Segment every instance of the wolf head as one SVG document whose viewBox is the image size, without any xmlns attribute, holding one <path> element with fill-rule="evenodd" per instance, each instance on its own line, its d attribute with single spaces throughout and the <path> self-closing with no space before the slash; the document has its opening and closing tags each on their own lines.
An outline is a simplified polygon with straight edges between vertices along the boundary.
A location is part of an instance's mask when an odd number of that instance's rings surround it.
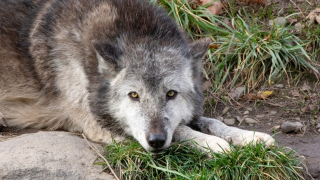
<svg viewBox="0 0 320 180">
<path fill-rule="evenodd" d="M 206 51 L 209 44 L 209 39 L 205 39 L 189 44 L 182 44 L 179 46 L 161 46 L 150 48 L 148 44 L 141 44 L 125 50 L 103 41 L 93 41 L 99 64 L 99 71 L 105 78 L 110 80 L 108 90 L 107 105 L 109 114 L 120 124 L 126 134 L 133 135 L 147 151 L 151 150 L 155 152 L 162 150 L 170 145 L 175 128 L 181 123 L 186 124 L 194 118 L 201 116 L 202 107 L 201 76 L 201 61 Z M 119 42 L 125 42 L 124 39 Z"/>
<path fill-rule="evenodd" d="M 209 39 L 205 39 L 189 44 L 186 38 L 171 18 L 167 16 L 167 12 L 144 1 L 134 0 L 133 1 L 121 0 L 114 4 L 116 11 L 113 25 L 104 27 L 106 33 L 101 33 L 92 40 L 92 45 L 98 61 L 98 70 L 102 77 L 101 81 L 105 82 L 105 88 L 99 92 L 100 103 L 105 103 L 102 108 L 110 119 L 116 122 L 117 128 L 134 137 L 147 151 L 151 150 L 155 152 L 164 149 L 170 145 L 174 131 L 179 124 L 188 124 L 192 119 L 201 117 L 203 99 L 201 89 L 202 59 L 205 54 L 209 44 Z"/>
</svg>

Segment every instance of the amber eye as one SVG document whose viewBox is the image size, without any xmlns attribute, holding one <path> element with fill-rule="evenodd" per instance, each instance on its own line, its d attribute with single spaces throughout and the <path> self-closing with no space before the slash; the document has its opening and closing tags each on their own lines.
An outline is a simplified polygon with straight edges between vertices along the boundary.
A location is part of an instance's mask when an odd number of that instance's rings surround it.
<svg viewBox="0 0 320 180">
<path fill-rule="evenodd" d="M 173 90 L 169 90 L 171 91 L 168 91 L 167 95 L 167 99 L 170 100 L 176 97 L 177 93 L 177 92 Z"/>
<path fill-rule="evenodd" d="M 131 92 L 128 94 L 131 99 L 136 100 L 138 101 L 139 99 L 139 95 L 135 92 Z"/>
</svg>

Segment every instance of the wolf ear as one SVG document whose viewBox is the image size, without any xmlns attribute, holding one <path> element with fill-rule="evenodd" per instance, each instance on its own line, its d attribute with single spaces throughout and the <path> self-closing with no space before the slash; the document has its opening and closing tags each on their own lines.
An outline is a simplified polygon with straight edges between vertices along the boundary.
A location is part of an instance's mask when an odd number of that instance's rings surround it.
<svg viewBox="0 0 320 180">
<path fill-rule="evenodd" d="M 195 61 L 202 61 L 202 60 L 208 49 L 209 45 L 211 41 L 210 38 L 204 38 L 199 40 L 198 40 L 190 44 L 190 46 L 189 51 L 192 57 Z"/>
<path fill-rule="evenodd" d="M 112 76 L 118 73 L 122 68 L 120 64 L 120 60 L 119 59 L 122 53 L 122 51 L 117 47 L 105 41 L 93 40 L 92 42 L 94 49 L 95 49 L 98 62 L 98 69 L 99 73 L 110 76 L 111 74 Z"/>
<path fill-rule="evenodd" d="M 211 41 L 210 38 L 205 38 L 196 41 L 190 44 L 189 49 L 189 54 L 191 55 L 193 68 L 193 77 L 196 79 L 198 79 L 201 74 L 202 70 L 202 61 L 204 57 L 207 52 L 209 45 Z"/>
</svg>

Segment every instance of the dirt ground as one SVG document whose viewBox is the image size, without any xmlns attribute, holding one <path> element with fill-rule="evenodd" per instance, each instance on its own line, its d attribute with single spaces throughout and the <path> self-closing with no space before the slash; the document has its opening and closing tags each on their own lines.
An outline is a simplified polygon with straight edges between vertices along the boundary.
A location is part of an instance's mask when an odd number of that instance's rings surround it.
<svg viewBox="0 0 320 180">
<path fill-rule="evenodd" d="M 319 111 L 320 107 L 319 79 L 317 79 L 315 75 L 311 75 L 306 72 L 297 74 L 293 81 L 289 82 L 284 77 L 281 82 L 276 84 L 263 86 L 252 91 L 251 95 L 255 94 L 259 91 L 263 92 L 268 91 L 272 91 L 272 95 L 263 100 L 259 100 L 242 96 L 238 99 L 230 98 L 230 94 L 235 90 L 222 90 L 226 92 L 211 93 L 207 99 L 206 103 L 210 103 L 215 105 L 205 106 L 209 109 L 205 114 L 211 117 L 217 117 L 221 119 L 236 119 L 234 126 L 239 127 L 243 129 L 254 130 L 270 134 L 274 134 L 274 129 L 277 128 L 276 135 L 278 146 L 285 146 L 296 150 L 298 154 L 306 159 L 305 162 L 308 168 L 309 176 L 307 174 L 305 179 L 311 179 L 320 180 L 320 115 Z M 238 10 L 243 7 L 253 15 L 258 14 L 267 8 L 271 8 L 270 13 L 266 13 L 265 17 L 260 23 L 263 28 L 268 26 L 269 21 L 278 17 L 285 17 L 293 13 L 300 13 L 299 15 L 288 19 L 293 25 L 300 23 L 310 28 L 317 29 L 320 25 L 315 23 L 309 26 L 310 20 L 306 19 L 309 13 L 317 7 L 320 7 L 320 0 L 265 0 L 268 5 L 253 4 L 236 1 L 234 9 Z M 302 126 L 299 131 L 287 133 L 283 132 L 280 127 L 285 121 L 296 122 L 300 122 Z M 258 123 L 246 124 L 244 120 L 246 117 L 254 119 Z M 309 35 L 301 33 L 295 34 L 303 40 Z M 226 5 L 232 1 L 221 0 Z M 317 61 L 320 62 L 320 55 L 318 55 Z M 254 0 L 250 2 L 258 2 Z M 221 16 L 227 15 L 223 13 Z"/>
<path fill-rule="evenodd" d="M 320 95 L 319 91 L 320 87 L 315 81 L 312 86 L 312 82 L 305 81 L 298 85 L 293 87 L 283 84 L 277 84 L 269 88 L 261 88 L 260 91 L 271 91 L 274 93 L 264 100 L 249 100 L 243 96 L 236 100 L 231 100 L 227 93 L 225 97 L 221 96 L 226 102 L 219 101 L 211 112 L 206 114 L 207 115 L 224 121 L 230 119 L 235 119 L 235 122 L 233 126 L 249 130 L 253 130 L 267 133 L 271 135 L 275 135 L 276 140 L 279 147 L 285 146 L 294 149 L 299 155 L 304 157 L 309 172 L 311 176 L 306 176 L 306 179 L 312 179 L 320 180 L 320 125 L 317 127 L 320 122 L 320 115 L 319 111 Z M 299 122 L 303 125 L 295 132 L 285 133 L 280 127 L 285 121 L 294 122 Z M 257 122 L 249 124 L 245 122 L 244 118 L 252 118 Z"/>
</svg>

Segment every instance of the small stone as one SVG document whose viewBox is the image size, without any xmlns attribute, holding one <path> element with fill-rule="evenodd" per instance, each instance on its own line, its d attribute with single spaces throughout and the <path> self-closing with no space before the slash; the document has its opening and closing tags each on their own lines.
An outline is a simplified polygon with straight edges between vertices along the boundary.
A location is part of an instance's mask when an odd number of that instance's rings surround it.
<svg viewBox="0 0 320 180">
<path fill-rule="evenodd" d="M 271 129 L 273 133 L 275 130 L 276 132 L 280 130 L 280 126 L 278 124 L 277 126 L 275 126 Z"/>
<path fill-rule="evenodd" d="M 223 109 L 222 114 L 226 114 L 229 110 L 229 106 L 228 108 L 227 106 Z"/>
<path fill-rule="evenodd" d="M 269 115 L 276 115 L 277 113 L 277 111 L 271 111 L 270 110 Z"/>
<path fill-rule="evenodd" d="M 245 112 L 242 114 L 247 115 L 249 114 L 249 111 L 243 111 Z"/>
<path fill-rule="evenodd" d="M 231 118 L 229 119 L 224 119 L 224 123 L 227 125 L 231 126 L 235 124 L 235 118 Z"/>
<path fill-rule="evenodd" d="M 251 112 L 253 109 L 251 108 L 246 108 L 247 110 Z"/>
<path fill-rule="evenodd" d="M 283 88 L 285 86 L 282 84 L 278 84 L 274 86 L 277 88 Z"/>
<path fill-rule="evenodd" d="M 246 118 L 244 119 L 247 124 L 256 124 L 257 122 L 257 121 L 251 118 Z"/>
<path fill-rule="evenodd" d="M 281 130 L 286 133 L 295 132 L 295 133 L 300 132 L 301 132 L 301 130 L 303 126 L 300 122 L 295 122 L 285 121 L 281 126 Z"/>
<path fill-rule="evenodd" d="M 229 95 L 232 99 L 237 100 L 244 94 L 244 87 L 237 87 L 237 88 L 233 90 L 233 91 L 229 93 Z"/>
<path fill-rule="evenodd" d="M 249 124 L 250 127 L 254 126 L 254 124 Z"/>
<path fill-rule="evenodd" d="M 301 120 L 300 117 L 296 117 L 295 119 L 294 117 L 294 120 L 299 121 Z"/>
<path fill-rule="evenodd" d="M 279 17 L 273 20 L 270 20 L 268 24 L 270 25 L 268 26 L 273 26 L 275 24 L 277 26 L 284 26 L 287 22 L 286 18 L 284 17 Z"/>
<path fill-rule="evenodd" d="M 261 119 L 265 117 L 265 115 L 263 114 L 259 115 L 256 115 L 256 118 Z"/>
<path fill-rule="evenodd" d="M 319 134 L 320 132 L 320 127 L 318 130 Z"/>
<path fill-rule="evenodd" d="M 224 118 L 222 116 L 218 116 L 217 119 L 218 120 L 223 122 Z"/>
<path fill-rule="evenodd" d="M 238 122 L 241 122 L 241 120 L 240 116 L 237 116 L 235 117 Z"/>
<path fill-rule="evenodd" d="M 319 122 L 316 126 L 317 129 L 320 128 L 320 124 Z"/>
<path fill-rule="evenodd" d="M 229 18 L 223 18 L 223 23 L 227 24 L 227 25 L 231 24 Z"/>
<path fill-rule="evenodd" d="M 312 104 L 307 105 L 309 106 L 309 110 L 312 111 L 316 110 L 315 109 L 315 106 Z"/>
<path fill-rule="evenodd" d="M 297 23 L 294 25 L 296 30 L 300 30 L 299 31 L 303 28 L 304 28 L 304 24 L 303 26 L 300 22 L 298 23 Z"/>
</svg>

